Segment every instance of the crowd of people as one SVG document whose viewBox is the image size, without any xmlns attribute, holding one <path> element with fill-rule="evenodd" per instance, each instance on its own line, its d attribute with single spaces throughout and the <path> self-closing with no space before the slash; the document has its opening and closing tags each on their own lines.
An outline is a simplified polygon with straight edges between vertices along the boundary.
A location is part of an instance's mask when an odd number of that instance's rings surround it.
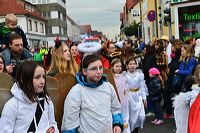
<svg viewBox="0 0 200 133">
<path fill-rule="evenodd" d="M 80 44 L 71 42 L 61 42 L 57 37 L 54 47 L 48 49 L 43 45 L 40 49 L 36 47 L 34 54 L 32 54 L 24 34 L 17 26 L 17 17 L 13 14 L 8 14 L 5 18 L 5 24 L 0 30 L 0 40 L 2 51 L 2 56 L 0 56 L 0 72 L 5 72 L 11 75 L 15 82 L 11 90 L 13 96 L 5 105 L 0 118 L 0 125 L 3 125 L 0 132 L 42 132 L 53 133 L 59 132 L 55 119 L 53 104 L 47 92 L 46 85 L 46 76 L 51 76 L 53 77 L 59 73 L 71 73 L 76 79 L 77 83 L 70 91 L 65 100 L 63 120 L 61 129 L 63 133 L 89 132 L 120 133 L 138 133 L 140 128 L 143 128 L 144 121 L 147 113 L 153 113 L 155 117 L 151 124 L 159 125 L 164 124 L 164 119 L 175 118 L 177 129 L 177 133 L 184 133 L 178 129 L 186 125 L 185 132 L 192 133 L 197 133 L 199 129 L 194 122 L 200 121 L 195 115 L 199 109 L 199 93 L 200 89 L 199 84 L 200 67 L 199 62 L 199 51 L 200 39 L 190 37 L 184 42 L 178 39 L 169 40 L 164 34 L 161 38 L 154 38 L 150 44 L 145 44 L 140 40 L 134 41 L 130 39 L 125 39 L 120 42 L 105 41 L 101 43 L 101 48 L 92 53 L 83 53 L 77 46 Z M 188 105 L 188 114 L 187 121 L 183 124 L 178 120 L 183 116 L 180 116 L 180 106 L 178 103 L 182 97 L 186 97 L 182 102 Z M 109 69 L 112 73 L 117 90 L 116 93 L 112 84 L 108 82 L 106 75 L 102 74 L 104 69 Z M 172 98 L 175 96 L 174 107 Z M 163 106 L 160 101 L 164 101 Z"/>
</svg>

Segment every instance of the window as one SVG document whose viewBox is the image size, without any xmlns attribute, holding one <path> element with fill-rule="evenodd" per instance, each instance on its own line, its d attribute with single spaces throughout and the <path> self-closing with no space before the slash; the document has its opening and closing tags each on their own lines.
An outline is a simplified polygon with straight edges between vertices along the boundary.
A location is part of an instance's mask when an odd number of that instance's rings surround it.
<svg viewBox="0 0 200 133">
<path fill-rule="evenodd" d="M 62 27 L 60 28 L 61 34 L 64 34 L 64 29 Z"/>
<path fill-rule="evenodd" d="M 61 14 L 58 10 L 58 18 L 60 19 Z"/>
<path fill-rule="evenodd" d="M 38 0 L 38 3 L 41 3 L 41 0 Z"/>
<path fill-rule="evenodd" d="M 64 14 L 60 13 L 60 19 L 63 20 L 63 15 Z"/>
<path fill-rule="evenodd" d="M 46 27 L 46 33 L 48 34 L 52 34 L 52 27 Z"/>
<path fill-rule="evenodd" d="M 35 20 L 34 24 L 35 22 L 35 32 L 38 32 L 37 22 Z"/>
<path fill-rule="evenodd" d="M 40 27 L 41 33 L 44 33 L 44 27 L 43 23 L 40 23 Z"/>
<path fill-rule="evenodd" d="M 42 16 L 46 18 L 50 18 L 50 12 L 44 12 L 43 11 Z"/>
<path fill-rule="evenodd" d="M 58 11 L 51 11 L 51 18 L 53 19 L 55 19 L 53 18 L 58 19 Z"/>
<path fill-rule="evenodd" d="M 55 34 L 59 34 L 59 27 L 57 26 L 53 26 L 52 29 L 52 33 Z"/>
<path fill-rule="evenodd" d="M 28 23 L 28 30 L 31 31 L 32 31 L 32 22 L 29 18 Z"/>
</svg>

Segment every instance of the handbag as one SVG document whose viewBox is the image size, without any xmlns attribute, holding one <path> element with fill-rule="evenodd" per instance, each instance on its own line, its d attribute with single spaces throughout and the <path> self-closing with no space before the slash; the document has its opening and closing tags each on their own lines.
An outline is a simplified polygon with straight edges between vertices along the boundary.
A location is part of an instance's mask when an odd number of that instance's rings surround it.
<svg viewBox="0 0 200 133">
<path fill-rule="evenodd" d="M 179 89 L 180 88 L 181 90 L 181 85 L 183 84 L 182 80 L 183 82 L 183 76 L 178 74 L 176 75 L 174 75 L 173 81 L 173 85 L 172 85 L 174 89 Z"/>
<path fill-rule="evenodd" d="M 184 80 L 182 79 L 184 79 L 183 75 L 175 74 L 173 78 L 173 82 L 172 85 L 174 92 L 177 93 L 181 92 L 184 85 Z M 188 63 L 187 61 L 184 65 L 184 69 L 182 70 L 185 70 L 188 64 Z"/>
</svg>

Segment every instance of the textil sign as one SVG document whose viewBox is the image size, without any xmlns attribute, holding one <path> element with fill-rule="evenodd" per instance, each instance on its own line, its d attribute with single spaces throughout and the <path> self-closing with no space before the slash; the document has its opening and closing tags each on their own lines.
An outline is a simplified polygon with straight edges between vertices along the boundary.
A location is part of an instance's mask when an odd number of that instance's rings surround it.
<svg viewBox="0 0 200 133">
<path fill-rule="evenodd" d="M 193 36 L 195 38 L 200 38 L 200 5 L 193 5 L 195 6 L 179 7 L 178 10 L 179 28 L 179 32 L 180 40 L 181 38 L 184 42 L 184 40 L 188 38 L 186 37 Z"/>
</svg>

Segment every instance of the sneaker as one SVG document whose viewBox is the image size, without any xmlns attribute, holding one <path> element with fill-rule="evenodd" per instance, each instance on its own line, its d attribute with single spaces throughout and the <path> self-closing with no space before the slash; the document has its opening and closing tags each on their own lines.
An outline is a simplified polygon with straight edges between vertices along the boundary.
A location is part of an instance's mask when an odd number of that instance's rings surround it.
<svg viewBox="0 0 200 133">
<path fill-rule="evenodd" d="M 155 124 L 158 120 L 159 119 L 156 119 L 150 122 L 153 124 Z"/>
<path fill-rule="evenodd" d="M 163 117 L 166 119 L 174 118 L 173 114 L 165 114 Z"/>
<path fill-rule="evenodd" d="M 147 117 L 154 116 L 154 113 L 150 112 L 149 111 L 148 113 L 144 115 Z"/>
<path fill-rule="evenodd" d="M 164 120 L 159 120 L 155 123 L 153 124 L 158 125 L 164 124 Z"/>
</svg>

